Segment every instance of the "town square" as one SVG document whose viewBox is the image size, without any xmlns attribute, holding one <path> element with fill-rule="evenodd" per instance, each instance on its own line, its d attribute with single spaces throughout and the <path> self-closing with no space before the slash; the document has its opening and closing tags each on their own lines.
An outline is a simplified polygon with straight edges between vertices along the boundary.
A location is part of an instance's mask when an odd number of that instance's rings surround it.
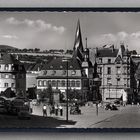
<svg viewBox="0 0 140 140">
<path fill-rule="evenodd" d="M 0 13 L 0 66 L 0 128 L 28 128 L 32 129 L 43 128 L 88 128 L 140 128 L 140 53 L 139 49 L 140 37 L 139 21 L 140 13 L 123 13 L 119 12 L 113 13 L 89 12 L 46 12 L 41 13 L 39 12 L 28 12 Z"/>
</svg>

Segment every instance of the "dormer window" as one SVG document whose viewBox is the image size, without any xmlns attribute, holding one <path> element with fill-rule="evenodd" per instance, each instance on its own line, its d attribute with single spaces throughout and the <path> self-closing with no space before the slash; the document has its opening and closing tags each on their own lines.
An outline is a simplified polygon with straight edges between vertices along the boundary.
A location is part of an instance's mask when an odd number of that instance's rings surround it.
<svg viewBox="0 0 140 140">
<path fill-rule="evenodd" d="M 76 73 L 76 71 L 74 70 L 70 73 L 73 75 L 77 74 Z"/>
<path fill-rule="evenodd" d="M 62 64 L 61 66 L 60 64 L 60 68 L 63 68 Z"/>
<path fill-rule="evenodd" d="M 45 70 L 44 72 L 43 70 L 43 75 L 46 75 L 47 74 L 47 70 Z"/>
<path fill-rule="evenodd" d="M 53 66 L 50 66 L 50 68 L 53 68 Z"/>
<path fill-rule="evenodd" d="M 65 70 L 63 70 L 62 75 L 66 75 L 67 71 Z"/>
<path fill-rule="evenodd" d="M 71 66 L 70 64 L 70 68 L 73 68 L 72 64 Z"/>
<path fill-rule="evenodd" d="M 55 75 L 56 73 L 56 71 L 54 69 L 52 72 L 52 75 Z"/>
</svg>

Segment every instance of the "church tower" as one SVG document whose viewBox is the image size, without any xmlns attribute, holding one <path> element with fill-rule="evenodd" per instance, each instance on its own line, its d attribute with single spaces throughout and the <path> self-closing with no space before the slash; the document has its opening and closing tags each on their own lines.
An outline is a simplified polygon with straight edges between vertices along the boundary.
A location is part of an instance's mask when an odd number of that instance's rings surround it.
<svg viewBox="0 0 140 140">
<path fill-rule="evenodd" d="M 84 61 L 82 63 L 82 67 L 85 72 L 86 76 L 89 77 L 89 49 L 87 47 L 87 37 L 86 39 L 86 47 L 84 51 Z"/>
<path fill-rule="evenodd" d="M 77 25 L 75 37 L 75 40 L 73 50 L 73 58 L 74 58 L 78 59 L 82 64 L 82 62 L 84 59 L 84 52 L 82 40 L 82 36 L 81 31 L 80 22 L 78 19 Z"/>
</svg>

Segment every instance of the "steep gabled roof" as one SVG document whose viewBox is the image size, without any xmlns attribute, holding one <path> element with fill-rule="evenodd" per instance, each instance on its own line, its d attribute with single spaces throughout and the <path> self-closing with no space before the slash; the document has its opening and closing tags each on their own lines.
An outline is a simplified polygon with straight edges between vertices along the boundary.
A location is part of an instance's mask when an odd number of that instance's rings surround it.
<svg viewBox="0 0 140 140">
<path fill-rule="evenodd" d="M 65 59 L 63 58 L 55 58 L 51 61 L 50 62 L 50 63 L 44 65 L 42 69 L 43 70 L 60 70 L 67 69 L 67 62 L 63 60 Z M 73 69 L 77 70 L 82 68 L 81 67 L 79 61 L 75 58 L 72 58 L 68 59 L 68 67 L 69 71 L 70 69 L 75 70 Z"/>
<path fill-rule="evenodd" d="M 5 54 L 0 54 L 0 64 L 21 64 L 21 62 L 14 57 L 14 56 L 10 54 L 4 53 Z"/>
<path fill-rule="evenodd" d="M 102 49 L 98 49 L 97 52 L 97 57 L 116 57 L 118 53 L 118 49 L 113 48 L 115 49 L 111 48 L 100 48 Z"/>
</svg>

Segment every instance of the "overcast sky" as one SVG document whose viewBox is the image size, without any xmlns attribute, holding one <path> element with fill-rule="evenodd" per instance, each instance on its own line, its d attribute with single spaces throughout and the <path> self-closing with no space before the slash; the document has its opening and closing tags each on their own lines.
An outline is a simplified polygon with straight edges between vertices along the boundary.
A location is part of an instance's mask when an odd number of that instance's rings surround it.
<svg viewBox="0 0 140 140">
<path fill-rule="evenodd" d="M 88 37 L 88 47 L 95 48 L 107 44 L 117 44 L 123 41 L 127 45 L 130 50 L 135 49 L 140 53 L 139 49 L 140 43 L 140 13 L 125 13 L 117 12 L 113 13 L 89 12 L 82 12 L 84 13 L 76 12 L 78 13 L 72 12 L 59 12 L 61 13 L 55 12 L 0 12 L 0 44 L 10 45 L 19 48 L 39 48 L 44 50 L 47 49 L 73 49 L 74 39 L 77 22 L 78 18 L 80 19 L 81 28 L 83 40 L 83 44 L 85 45 L 85 38 Z"/>
</svg>

